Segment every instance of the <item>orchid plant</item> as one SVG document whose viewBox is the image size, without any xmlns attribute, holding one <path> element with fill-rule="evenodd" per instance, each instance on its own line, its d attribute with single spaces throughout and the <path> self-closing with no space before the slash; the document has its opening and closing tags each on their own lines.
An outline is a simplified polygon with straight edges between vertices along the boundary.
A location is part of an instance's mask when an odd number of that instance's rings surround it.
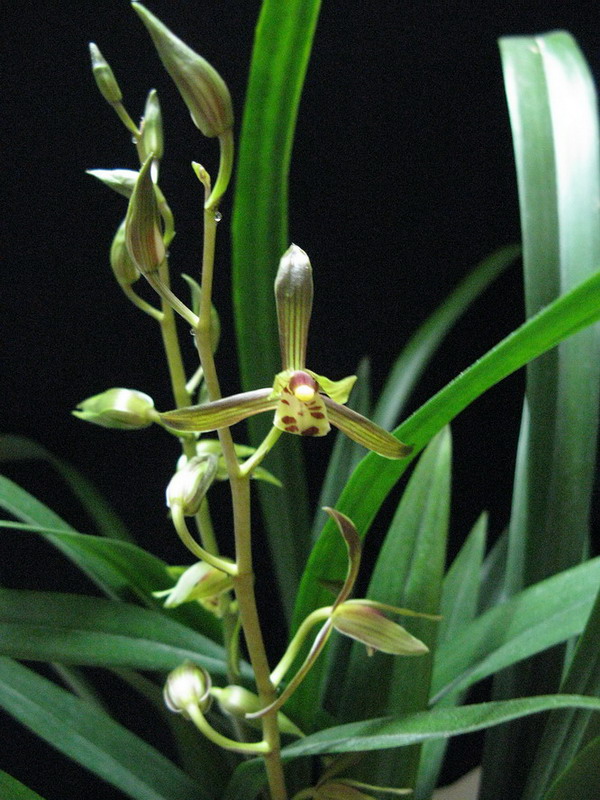
<svg viewBox="0 0 600 800">
<path fill-rule="evenodd" d="M 127 111 L 114 71 L 95 44 L 90 45 L 93 76 L 135 145 L 138 169 L 90 169 L 91 174 L 128 201 L 110 251 L 111 268 L 123 294 L 159 328 L 175 407 L 161 412 L 142 390 L 115 386 L 82 401 L 73 413 L 80 420 L 112 429 L 137 431 L 156 425 L 182 449 L 166 493 L 169 523 L 183 545 L 180 564 L 169 565 L 137 546 L 83 477 L 32 443 L 14 436 L 0 439 L 2 458 L 45 458 L 56 467 L 79 495 L 103 535 L 80 533 L 9 479 L 0 476 L 0 503 L 12 518 L 1 525 L 38 531 L 92 577 L 108 599 L 45 592 L 0 590 L 0 706 L 59 749 L 135 800 L 269 800 L 360 800 L 409 795 L 421 800 L 450 798 L 438 785 L 448 737 L 478 730 L 487 731 L 481 766 L 472 777 L 469 798 L 518 797 L 527 800 L 592 799 L 600 795 L 598 718 L 600 603 L 600 560 L 586 557 L 600 385 L 600 275 L 598 135 L 593 91 L 585 63 L 571 37 L 563 32 L 501 41 L 520 188 L 528 320 L 390 433 L 407 395 L 445 331 L 486 286 L 519 255 L 520 247 L 505 246 L 479 266 L 405 348 L 374 411 L 353 392 L 357 376 L 333 380 L 306 367 L 306 354 L 313 299 L 313 271 L 308 254 L 287 240 L 285 199 L 276 190 L 286 173 L 298 99 L 318 12 L 317 0 L 264 1 L 256 39 L 239 157 L 234 216 L 234 291 L 261 304 L 274 285 L 273 326 L 246 303 L 236 305 L 243 391 L 223 398 L 217 368 L 220 326 L 212 289 L 220 275 L 214 254 L 222 201 L 234 170 L 234 116 L 229 89 L 219 73 L 139 2 L 132 3 L 201 135 L 218 140 L 220 161 L 215 181 L 199 162 L 192 165 L 203 199 L 202 269 L 198 278 L 185 276 L 190 299 L 172 290 L 170 254 L 176 223 L 159 181 L 164 148 L 162 111 L 156 91 L 150 91 L 139 126 Z M 488 388 L 530 362 L 511 518 L 505 535 L 485 554 L 487 518 L 481 515 L 450 567 L 445 564 L 449 523 L 452 419 Z M 173 761 L 118 722 L 93 691 L 93 679 L 79 669 L 102 666 L 149 701 L 178 755 Z M 273 666 L 266 646 L 272 634 L 256 600 L 254 554 L 253 493 L 260 502 L 274 565 L 273 590 L 291 631 Z M 338 429 L 312 541 L 302 511 L 302 454 L 296 443 L 325 435 Z M 392 489 L 419 453 L 370 576 L 361 568 L 362 540 Z M 3 796 L 34 800 L 40 796 L 7 773 L 0 773 Z M 496 675 L 491 701 L 463 704 L 470 686 Z M 276 194 L 280 206 L 267 218 L 252 206 L 256 191 Z M 39 674 L 19 661 L 50 661 L 68 689 Z M 232 514 L 222 514 L 212 499 L 216 482 L 228 482 Z M 182 350 L 192 340 L 199 360 L 193 374 L 187 375 Z M 282 158 L 263 163 L 252 146 L 258 137 Z M 251 444 L 235 442 L 231 428 L 248 419 Z M 245 247 L 263 264 L 246 284 Z M 224 527 L 233 524 L 233 553 L 223 552 Z M 293 526 L 299 556 L 284 549 Z M 258 367 L 255 328 L 262 325 L 261 359 Z M 271 426 L 253 425 L 263 412 L 273 413 Z M 138 287 L 142 277 L 154 293 L 150 301 Z M 284 450 L 281 433 L 294 435 Z"/>
</svg>

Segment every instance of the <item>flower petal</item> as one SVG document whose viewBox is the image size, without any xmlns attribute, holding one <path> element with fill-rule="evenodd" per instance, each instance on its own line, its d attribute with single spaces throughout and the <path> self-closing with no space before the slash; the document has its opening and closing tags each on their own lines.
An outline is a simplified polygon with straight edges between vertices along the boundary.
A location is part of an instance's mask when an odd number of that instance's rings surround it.
<svg viewBox="0 0 600 800">
<path fill-rule="evenodd" d="M 349 597 L 357 578 L 360 566 L 361 556 L 361 545 L 360 538 L 354 524 L 347 516 L 332 508 L 328 507 L 322 508 L 335 522 L 345 542 L 348 552 L 348 569 L 345 581 L 341 586 L 338 594 L 333 606 L 333 611 Z"/>
<path fill-rule="evenodd" d="M 315 394 L 313 398 L 307 402 L 298 399 L 289 388 L 285 386 L 277 403 L 274 421 L 274 426 L 289 433 L 306 436 L 325 436 L 330 430 L 327 412 L 324 403 L 323 395 Z"/>
<path fill-rule="evenodd" d="M 283 369 L 299 370 L 304 369 L 308 332 L 312 308 L 313 293 L 312 270 L 307 254 L 293 243 L 281 259 L 275 282 L 275 289 L 280 345 Z"/>
<path fill-rule="evenodd" d="M 278 402 L 277 398 L 273 398 L 271 388 L 265 388 L 235 395 L 209 403 L 165 412 L 159 415 L 161 423 L 168 427 L 178 431 L 211 431 L 230 426 L 252 415 L 274 409 Z"/>
<path fill-rule="evenodd" d="M 367 448 L 387 458 L 396 459 L 408 456 L 412 451 L 412 447 L 401 442 L 388 432 L 365 417 L 325 396 L 324 401 L 330 422 L 337 427 L 350 438 Z"/>
<path fill-rule="evenodd" d="M 353 387 L 358 377 L 353 375 L 337 381 L 333 381 L 324 376 L 319 375 L 310 370 L 306 370 L 317 382 L 321 391 L 327 395 L 333 400 L 341 404 L 346 403 Z"/>
</svg>

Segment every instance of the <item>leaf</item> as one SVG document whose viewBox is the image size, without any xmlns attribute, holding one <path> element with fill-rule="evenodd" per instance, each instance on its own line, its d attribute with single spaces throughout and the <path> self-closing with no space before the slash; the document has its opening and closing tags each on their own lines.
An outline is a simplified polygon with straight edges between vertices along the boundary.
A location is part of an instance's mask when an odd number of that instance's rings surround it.
<svg viewBox="0 0 600 800">
<path fill-rule="evenodd" d="M 5 772 L 0 770 L 0 796 L 5 800 L 45 800 L 40 795 L 27 787 L 19 781 Z"/>
<path fill-rule="evenodd" d="M 545 797 L 545 793 L 551 783 L 576 755 L 586 733 L 590 715 L 585 712 L 567 711 L 551 713 L 547 721 L 530 770 L 523 800 L 535 800 Z M 582 694 L 595 696 L 600 695 L 600 650 L 598 646 L 600 639 L 600 590 L 585 628 L 578 642 L 573 659 L 565 678 L 561 684 L 561 692 Z"/>
<path fill-rule="evenodd" d="M 399 461 L 385 460 L 374 454 L 369 454 L 361 461 L 347 484 L 337 505 L 337 509 L 351 518 L 362 536 L 366 534 L 372 521 L 388 493 L 407 468 L 411 461 L 431 438 L 475 399 L 492 386 L 569 335 L 600 319 L 600 274 L 596 274 L 551 304 L 508 336 L 435 395 L 394 431 L 400 439 L 414 446 L 413 455 Z M 339 545 L 334 527 L 328 522 L 312 551 L 303 576 L 295 607 L 294 626 L 298 626 L 309 613 L 328 602 L 328 597 L 318 581 L 325 572 L 335 580 L 343 580 L 345 564 L 343 549 Z"/>
<path fill-rule="evenodd" d="M 528 316 L 597 271 L 600 261 L 600 182 L 598 113 L 592 76 L 576 43 L 567 32 L 557 31 L 540 36 L 503 38 L 500 43 L 517 170 L 522 230 L 526 312 Z M 600 390 L 600 329 L 596 326 L 583 331 L 528 367 L 526 397 L 519 447 L 509 537 L 506 590 L 509 594 L 580 562 L 588 542 L 588 519 L 595 466 Z M 540 737 L 543 719 L 522 722 L 494 734 L 497 741 L 484 759 L 485 782 L 481 800 L 494 800 L 498 796 L 521 796 L 530 761 L 522 753 L 531 753 Z M 552 692 L 558 688 L 563 667 L 564 648 L 543 655 L 532 665 L 523 665 L 496 680 L 493 695 L 499 699 L 519 693 Z"/>
<path fill-rule="evenodd" d="M 92 483 L 69 463 L 55 456 L 38 443 L 25 437 L 13 435 L 2 435 L 0 439 L 0 461 L 40 460 L 46 462 L 57 472 L 80 502 L 82 507 L 91 517 L 101 535 L 125 541 L 132 541 L 132 537 L 122 521 Z"/>
<path fill-rule="evenodd" d="M 600 580 L 600 558 L 596 558 L 537 584 L 524 590 L 508 601 L 490 609 L 467 626 L 450 641 L 438 648 L 434 667 L 432 705 L 448 692 L 465 689 L 495 672 L 580 633 L 586 624 Z"/>
<path fill-rule="evenodd" d="M 0 704 L 9 714 L 57 749 L 135 800 L 215 800 L 206 784 L 202 786 L 191 779 L 159 752 L 105 714 L 93 708 L 83 701 L 27 668 L 7 658 L 0 658 Z"/>
<path fill-rule="evenodd" d="M 560 775 L 543 799 L 546 800 L 588 800 L 596 800 L 600 795 L 600 772 L 598 765 L 600 758 L 600 737 L 593 740 L 581 751 L 564 772 Z"/>
<path fill-rule="evenodd" d="M 432 740 L 470 733 L 507 722 L 514 719 L 548 710 L 573 707 L 600 711 L 600 699 L 573 695 L 551 695 L 469 705 L 458 708 L 441 708 L 397 718 L 391 717 L 371 719 L 330 728 L 308 736 L 284 748 L 281 753 L 284 762 L 303 757 L 335 753 L 371 751 L 408 746 Z M 222 800 L 251 800 L 266 781 L 263 765 L 257 759 L 240 765 L 234 774 Z"/>
<path fill-rule="evenodd" d="M 446 299 L 426 320 L 417 330 L 404 347 L 396 361 L 387 379 L 374 411 L 372 418 L 376 423 L 389 430 L 395 426 L 414 387 L 423 373 L 429 361 L 443 339 L 452 327 L 478 297 L 520 254 L 520 247 L 516 245 L 507 245 L 497 250 L 486 258 L 470 273 L 459 284 Z"/>
<path fill-rule="evenodd" d="M 487 514 L 482 514 L 471 531 L 447 573 L 444 579 L 441 604 L 441 615 L 437 643 L 438 648 L 443 644 L 450 646 L 457 634 L 473 620 L 476 614 L 480 585 L 479 579 L 485 548 L 487 528 Z M 436 740 L 423 743 L 417 780 L 414 793 L 415 800 L 430 797 L 437 783 L 447 744 L 447 740 Z M 448 708 L 461 704 L 466 692 L 449 692 L 438 704 Z"/>
<path fill-rule="evenodd" d="M 104 666 L 122 666 L 150 670 L 169 670 L 178 666 L 187 658 L 205 667 L 210 673 L 226 675 L 226 666 L 223 648 L 200 634 L 168 618 L 161 613 L 120 602 L 79 595 L 23 590 L 0 589 L 0 654 L 19 659 L 63 662 L 69 664 Z"/>
<path fill-rule="evenodd" d="M 320 6 L 320 0 L 264 0 L 257 26 L 240 139 L 232 224 L 232 276 L 237 340 L 242 384 L 245 390 L 271 385 L 280 368 L 273 285 L 280 257 L 289 246 L 287 224 L 288 202 L 288 174 L 298 108 Z M 283 492 L 259 485 L 259 496 L 283 605 L 289 619 L 310 540 L 307 495 L 300 440 L 296 437 L 286 437 L 269 455 L 269 469 L 283 482 Z M 256 419 L 248 422 L 252 445 L 258 446 L 267 431 L 268 421 Z"/>
</svg>

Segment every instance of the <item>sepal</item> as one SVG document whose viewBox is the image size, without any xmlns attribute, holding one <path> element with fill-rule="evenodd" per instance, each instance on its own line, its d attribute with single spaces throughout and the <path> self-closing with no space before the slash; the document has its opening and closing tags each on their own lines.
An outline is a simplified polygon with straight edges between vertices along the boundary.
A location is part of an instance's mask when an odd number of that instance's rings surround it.
<svg viewBox="0 0 600 800">
<path fill-rule="evenodd" d="M 312 270 L 309 258 L 301 248 L 292 244 L 281 258 L 275 281 L 275 293 L 282 364 L 284 370 L 303 370 L 305 364 L 308 333 L 312 310 L 313 292 Z"/>
<path fill-rule="evenodd" d="M 162 236 L 160 218 L 153 179 L 151 173 L 153 156 L 149 155 L 141 168 L 132 194 L 130 199 L 125 222 L 125 240 L 129 254 L 141 273 L 147 275 L 157 271 L 166 257 L 166 251 Z"/>
<path fill-rule="evenodd" d="M 404 458 L 412 452 L 412 447 L 403 443 L 388 432 L 365 417 L 328 397 L 323 397 L 330 422 L 341 430 L 345 435 L 367 448 L 387 458 L 394 459 Z"/>
<path fill-rule="evenodd" d="M 271 389 L 261 389 L 232 396 L 209 403 L 165 412 L 159 415 L 160 422 L 167 427 L 179 431 L 211 431 L 230 426 L 252 415 L 274 409 L 277 404 L 277 400 L 271 398 Z"/>
</svg>

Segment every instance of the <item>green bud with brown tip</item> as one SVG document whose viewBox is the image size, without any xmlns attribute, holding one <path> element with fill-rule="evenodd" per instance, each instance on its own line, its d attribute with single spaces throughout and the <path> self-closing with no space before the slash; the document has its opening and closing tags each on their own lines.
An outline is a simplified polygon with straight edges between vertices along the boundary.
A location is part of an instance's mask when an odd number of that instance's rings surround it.
<svg viewBox="0 0 600 800">
<path fill-rule="evenodd" d="M 161 222 L 151 170 L 154 155 L 150 154 L 144 163 L 139 173 L 129 204 L 125 222 L 125 240 L 128 251 L 133 261 L 142 274 L 147 275 L 157 271 L 166 257 L 166 252 L 161 231 Z"/>
<path fill-rule="evenodd" d="M 89 47 L 91 59 L 93 75 L 99 90 L 104 98 L 111 104 L 121 103 L 122 98 L 122 94 L 111 67 L 102 55 L 99 49 L 95 43 L 90 43 Z"/>
<path fill-rule="evenodd" d="M 206 137 L 218 136 L 233 127 L 233 112 L 230 94 L 226 84 L 218 73 L 211 65 L 176 36 L 156 17 L 138 2 L 133 2 L 133 7 L 150 34 L 162 63 L 175 83 L 181 96 L 188 108 L 195 124 Z"/>
</svg>

